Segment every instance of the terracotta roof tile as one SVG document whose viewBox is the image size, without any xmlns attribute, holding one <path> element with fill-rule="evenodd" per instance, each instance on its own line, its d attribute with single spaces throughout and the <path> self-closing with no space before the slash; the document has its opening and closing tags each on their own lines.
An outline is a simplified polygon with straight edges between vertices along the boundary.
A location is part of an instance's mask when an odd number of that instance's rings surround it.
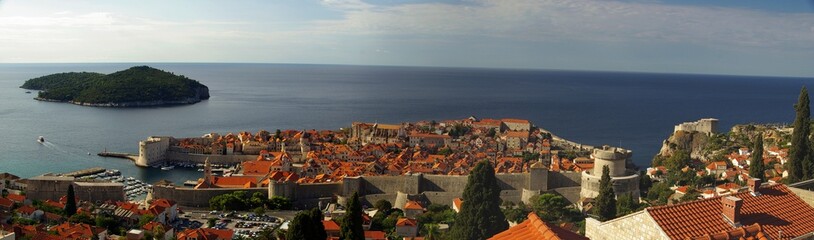
<svg viewBox="0 0 814 240">
<path fill-rule="evenodd" d="M 732 195 L 743 200 L 740 223 L 744 226 L 759 224 L 771 239 L 778 239 L 778 232 L 782 230 L 784 238 L 799 236 L 807 233 L 814 232 L 814 209 L 793 193 L 784 185 L 777 185 L 760 188 L 761 195 L 755 197 L 749 192 L 743 192 Z M 647 211 L 667 235 L 673 239 L 685 239 L 712 233 L 727 232 L 735 228 L 722 217 L 722 206 L 720 197 L 713 198 L 674 205 L 647 208 Z"/>
<path fill-rule="evenodd" d="M 580 240 L 585 239 L 589 239 L 578 234 L 564 229 L 552 224 L 547 223 L 540 219 L 536 214 L 532 212 L 528 216 L 527 220 L 493 236 L 490 240 L 503 240 L 526 239 L 557 240 L 563 239 L 568 240 Z"/>
</svg>

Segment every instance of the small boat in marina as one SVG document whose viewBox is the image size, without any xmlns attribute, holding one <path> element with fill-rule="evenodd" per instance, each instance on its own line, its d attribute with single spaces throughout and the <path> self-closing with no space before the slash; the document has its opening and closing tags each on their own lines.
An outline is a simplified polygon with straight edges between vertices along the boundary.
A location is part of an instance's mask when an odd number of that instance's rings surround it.
<svg viewBox="0 0 814 240">
<path fill-rule="evenodd" d="M 175 166 L 169 165 L 171 166 L 167 166 L 161 167 L 161 170 L 170 170 L 174 169 Z"/>
</svg>

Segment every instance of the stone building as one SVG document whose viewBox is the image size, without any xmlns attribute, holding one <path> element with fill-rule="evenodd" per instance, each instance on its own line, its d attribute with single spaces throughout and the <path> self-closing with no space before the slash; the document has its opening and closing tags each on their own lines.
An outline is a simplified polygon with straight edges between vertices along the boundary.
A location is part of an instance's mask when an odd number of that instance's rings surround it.
<svg viewBox="0 0 814 240">
<path fill-rule="evenodd" d="M 107 201 L 125 201 L 125 195 L 124 186 L 122 183 L 112 182 L 74 182 L 74 188 L 75 196 L 83 201 L 88 201 L 97 204 Z"/>
<path fill-rule="evenodd" d="M 414 146 L 418 145 L 421 146 L 425 146 L 444 147 L 452 140 L 450 136 L 446 135 L 428 134 L 419 133 L 409 134 L 409 142 L 410 146 Z"/>
<path fill-rule="evenodd" d="M 171 137 L 159 136 L 150 136 L 147 140 L 139 142 L 139 153 L 138 157 L 135 162 L 136 166 L 142 166 L 142 167 L 151 165 L 152 163 L 159 162 L 165 160 L 167 152 L 170 146 Z"/>
<path fill-rule="evenodd" d="M 351 128 L 351 140 L 356 141 L 364 145 L 369 143 L 380 144 L 396 143 L 400 141 L 400 137 L 406 136 L 404 129 L 401 125 L 386 124 L 372 123 L 374 124 L 369 123 L 353 122 Z"/>
<path fill-rule="evenodd" d="M 606 146 L 602 148 L 593 149 L 592 156 L 594 159 L 594 169 L 583 171 L 581 177 L 581 197 L 586 198 L 594 198 L 599 194 L 600 182 L 603 172 L 604 166 L 608 166 L 614 191 L 617 196 L 623 194 L 632 194 L 635 200 L 639 198 L 639 176 L 636 171 L 626 169 L 627 160 L 631 157 L 632 153 L 630 150 Z"/>
<path fill-rule="evenodd" d="M 686 122 L 676 125 L 673 132 L 682 131 L 693 132 L 695 131 L 710 134 L 717 133 L 717 127 L 718 119 L 710 118 L 706 118 L 693 122 Z"/>
<path fill-rule="evenodd" d="M 74 185 L 75 196 L 83 201 L 89 201 L 95 203 L 99 203 L 110 200 L 113 201 L 123 201 L 125 198 L 124 185 L 120 183 L 81 181 L 76 181 L 74 177 L 56 176 L 46 176 L 44 175 L 30 178 L 26 191 L 26 197 L 33 200 L 56 200 L 67 194 L 68 185 Z"/>
</svg>

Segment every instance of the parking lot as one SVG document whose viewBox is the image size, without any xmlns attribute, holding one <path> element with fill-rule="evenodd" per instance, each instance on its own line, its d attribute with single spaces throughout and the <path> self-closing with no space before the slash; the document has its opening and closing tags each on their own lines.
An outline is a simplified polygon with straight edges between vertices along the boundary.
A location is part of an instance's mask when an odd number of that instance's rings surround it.
<svg viewBox="0 0 814 240">
<path fill-rule="evenodd" d="M 259 232 L 266 228 L 272 229 L 277 227 L 285 221 L 292 219 L 297 211 L 270 211 L 263 215 L 256 215 L 251 212 L 240 212 L 236 211 L 226 212 L 214 211 L 194 210 L 190 210 L 181 215 L 179 221 L 173 226 L 177 229 L 192 229 L 196 228 L 207 227 L 210 218 L 215 218 L 215 225 L 211 228 L 222 229 L 234 229 L 236 235 L 240 235 L 246 237 L 253 237 Z"/>
</svg>

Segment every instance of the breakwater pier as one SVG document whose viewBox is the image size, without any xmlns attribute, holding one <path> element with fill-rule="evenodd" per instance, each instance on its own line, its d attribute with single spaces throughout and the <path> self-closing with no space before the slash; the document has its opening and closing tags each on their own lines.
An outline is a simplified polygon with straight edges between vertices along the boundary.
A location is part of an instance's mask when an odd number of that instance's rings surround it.
<svg viewBox="0 0 814 240">
<path fill-rule="evenodd" d="M 96 167 L 92 168 L 84 169 L 66 173 L 60 174 L 63 176 L 78 178 L 80 177 L 101 173 L 106 171 L 106 169 L 104 168 L 99 167 Z"/>
<path fill-rule="evenodd" d="M 98 156 L 105 157 L 119 158 L 126 159 L 133 161 L 135 161 L 137 157 L 137 155 L 128 153 L 115 152 L 111 152 L 103 151 L 105 152 L 101 152 L 97 153 Z"/>
</svg>

